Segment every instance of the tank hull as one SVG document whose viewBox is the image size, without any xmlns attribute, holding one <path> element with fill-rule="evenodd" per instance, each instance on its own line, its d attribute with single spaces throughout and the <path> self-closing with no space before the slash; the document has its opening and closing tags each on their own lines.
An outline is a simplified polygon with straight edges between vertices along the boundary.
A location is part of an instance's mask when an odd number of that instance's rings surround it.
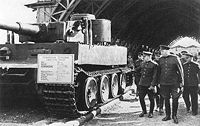
<svg viewBox="0 0 200 126">
<path fill-rule="evenodd" d="M 113 74 L 120 77 L 123 74 L 130 72 L 130 69 L 125 66 L 127 61 L 126 56 L 127 49 L 125 47 L 115 46 L 108 46 L 92 45 L 92 46 L 75 42 L 73 43 L 47 43 L 25 44 L 4 44 L 0 45 L 0 50 L 1 57 L 0 64 L 0 86 L 7 86 L 14 87 L 11 85 L 26 85 L 33 89 L 37 94 L 47 110 L 53 115 L 66 117 L 75 118 L 80 116 L 79 110 L 88 110 L 100 103 L 98 99 L 100 91 L 96 91 L 101 84 L 102 75 L 106 76 L 109 85 L 106 87 L 110 87 L 110 79 Z M 73 68 L 74 81 L 70 83 L 54 83 L 50 82 L 44 83 L 38 83 L 37 79 L 39 79 L 37 75 L 39 70 L 38 65 L 38 56 L 43 54 L 51 56 L 54 54 L 59 54 L 72 55 L 73 53 L 74 59 L 73 64 L 74 70 Z M 96 88 L 93 89 L 95 97 L 91 102 L 87 98 L 86 89 L 91 90 L 85 86 L 89 86 L 94 87 L 93 82 Z M 7 50 L 1 51 L 5 46 Z M 118 87 L 120 91 L 123 92 L 122 88 Z M 5 94 L 6 95 L 11 93 L 9 91 Z M 5 53 L 9 51 L 9 55 Z M 89 101 L 86 104 L 85 101 Z M 91 80 L 93 83 L 90 83 Z"/>
<path fill-rule="evenodd" d="M 127 56 L 127 50 L 125 47 L 115 46 L 105 46 L 93 45 L 91 46 L 83 44 L 73 43 L 40 43 L 36 44 L 4 44 L 0 45 L 0 48 L 7 47 L 12 52 L 9 56 L 9 60 L 0 60 L 0 67 L 3 68 L 37 68 L 37 55 L 40 54 L 74 54 L 74 60 L 75 60 L 77 64 L 82 65 L 86 64 L 95 65 L 107 65 L 105 66 L 114 65 L 126 65 L 127 61 L 126 54 Z M 1 58 L 3 58 L 2 55 Z"/>
</svg>

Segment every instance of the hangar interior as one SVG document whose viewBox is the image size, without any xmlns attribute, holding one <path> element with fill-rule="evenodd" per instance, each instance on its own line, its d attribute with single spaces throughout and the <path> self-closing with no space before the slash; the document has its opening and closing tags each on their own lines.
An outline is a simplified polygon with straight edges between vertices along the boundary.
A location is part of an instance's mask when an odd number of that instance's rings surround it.
<svg viewBox="0 0 200 126">
<path fill-rule="evenodd" d="M 112 38 L 113 42 L 117 42 L 128 47 L 130 52 L 134 52 L 132 53 L 135 54 L 143 48 L 151 49 L 155 49 L 161 44 L 170 44 L 174 40 L 180 37 L 191 37 L 196 39 L 200 38 L 200 0 L 38 0 L 38 3 L 32 3 L 25 6 L 32 8 L 38 12 L 38 22 L 49 21 L 64 21 L 69 19 L 71 13 L 88 13 L 95 14 L 96 18 L 101 18 L 108 19 L 112 21 Z"/>
</svg>

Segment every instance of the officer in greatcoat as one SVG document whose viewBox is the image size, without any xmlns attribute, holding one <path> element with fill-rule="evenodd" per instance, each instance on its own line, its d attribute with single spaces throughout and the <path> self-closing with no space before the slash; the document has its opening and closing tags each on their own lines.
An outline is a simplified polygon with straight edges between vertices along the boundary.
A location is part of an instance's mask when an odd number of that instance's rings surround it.
<svg viewBox="0 0 200 126">
<path fill-rule="evenodd" d="M 154 98 L 155 96 L 157 108 L 156 107 L 155 111 L 159 111 L 159 115 L 162 115 L 164 113 L 163 109 L 164 99 L 160 93 L 160 85 L 159 83 L 156 87 L 157 91 L 157 93 L 156 91 Z M 155 51 L 154 54 L 154 60 L 157 64 L 159 62 L 160 54 L 160 52 L 159 51 Z"/>
<path fill-rule="evenodd" d="M 140 79 L 138 89 L 139 87 L 139 98 L 142 109 L 142 113 L 138 116 L 141 117 L 143 117 L 145 113 L 146 115 L 147 113 L 145 101 L 144 99 L 146 95 L 148 95 L 150 102 L 150 110 L 148 116 L 150 118 L 154 117 L 153 116 L 154 104 L 154 86 L 158 85 L 157 84 L 157 70 L 158 64 L 154 61 L 151 59 L 152 53 L 150 52 L 144 51 L 143 53 L 144 59 L 143 57 L 143 62 L 141 66 L 141 77 Z"/>
<path fill-rule="evenodd" d="M 138 85 L 141 75 L 141 65 L 143 61 L 143 55 L 140 51 L 138 54 L 138 59 L 134 62 L 135 70 L 135 81 L 136 85 Z"/>
<path fill-rule="evenodd" d="M 190 106 L 192 109 L 192 115 L 197 115 L 198 113 L 198 87 L 200 83 L 200 77 L 199 79 L 200 72 L 199 74 L 200 70 L 199 64 L 193 61 L 192 60 L 193 55 L 190 53 L 184 53 L 186 61 L 183 66 L 184 72 L 184 86 L 183 97 L 186 105 L 187 111 L 188 113 L 190 110 Z M 191 102 L 190 100 L 191 97 Z"/>
<path fill-rule="evenodd" d="M 134 74 L 135 78 L 135 83 L 137 88 L 136 91 L 136 100 L 138 96 L 138 85 L 140 80 L 141 74 L 141 65 L 143 61 L 143 56 L 142 52 L 139 52 L 138 55 L 138 59 L 134 62 L 135 70 Z"/>
<path fill-rule="evenodd" d="M 175 55 L 170 54 L 169 50 L 170 48 L 170 47 L 163 45 L 160 46 L 161 57 L 159 60 L 158 64 L 159 66 L 159 71 L 158 73 L 159 77 L 160 91 L 160 92 L 163 97 L 165 101 L 165 105 L 166 117 L 163 118 L 162 121 L 166 121 L 171 119 L 170 99 L 172 95 L 172 117 L 174 121 L 174 123 L 178 123 L 177 113 L 178 105 L 178 99 L 180 95 L 179 91 L 183 86 L 183 70 L 182 65 L 179 58 Z"/>
</svg>

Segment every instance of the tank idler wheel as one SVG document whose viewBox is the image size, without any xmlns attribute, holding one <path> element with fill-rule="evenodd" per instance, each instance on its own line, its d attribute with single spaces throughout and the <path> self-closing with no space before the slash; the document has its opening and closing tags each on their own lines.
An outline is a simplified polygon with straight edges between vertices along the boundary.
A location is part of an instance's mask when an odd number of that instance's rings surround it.
<svg viewBox="0 0 200 126">
<path fill-rule="evenodd" d="M 98 89 L 97 88 L 97 84 L 95 78 L 91 77 L 88 77 L 85 82 L 84 91 L 84 105 L 86 110 L 88 110 L 93 107 L 97 104 L 97 93 Z"/>
<path fill-rule="evenodd" d="M 127 74 L 124 73 L 120 74 L 120 85 L 119 92 L 120 94 L 124 94 L 124 92 L 126 88 L 126 75 Z"/>
<path fill-rule="evenodd" d="M 110 88 L 110 96 L 113 98 L 117 97 L 119 89 L 119 85 L 118 76 L 115 72 L 114 74 L 112 74 Z"/>
<path fill-rule="evenodd" d="M 104 103 L 108 101 L 109 97 L 109 77 L 108 79 L 107 75 L 103 75 L 100 80 L 99 89 L 99 101 L 102 103 Z"/>
</svg>

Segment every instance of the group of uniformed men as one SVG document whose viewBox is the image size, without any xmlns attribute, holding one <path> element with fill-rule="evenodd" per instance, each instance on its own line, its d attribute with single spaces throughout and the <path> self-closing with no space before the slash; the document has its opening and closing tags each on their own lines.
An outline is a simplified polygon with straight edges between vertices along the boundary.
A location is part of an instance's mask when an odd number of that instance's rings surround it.
<svg viewBox="0 0 200 126">
<path fill-rule="evenodd" d="M 137 86 L 140 104 L 141 104 L 142 112 L 138 117 L 143 117 L 147 112 L 144 98 L 147 94 L 150 102 L 150 109 L 148 115 L 149 118 L 152 118 L 155 104 L 154 102 L 155 94 L 156 92 L 156 99 L 157 107 L 159 107 L 159 114 L 163 114 L 163 101 L 165 104 L 165 110 L 166 116 L 161 121 L 166 121 L 172 118 L 175 124 L 179 123 L 178 122 L 177 114 L 178 104 L 178 99 L 183 92 L 183 96 L 186 106 L 187 113 L 192 109 L 192 115 L 198 115 L 198 98 L 199 80 L 200 70 L 199 65 L 192 60 L 193 55 L 188 52 L 184 52 L 181 61 L 178 56 L 170 53 L 170 47 L 164 45 L 160 45 L 159 51 L 161 55 L 160 56 L 158 52 L 154 54 L 154 60 L 152 60 L 152 53 L 150 52 L 144 51 L 138 55 L 138 59 L 135 63 L 135 83 Z M 172 98 L 172 114 L 171 111 L 170 98 Z M 155 93 L 155 88 L 157 90 Z M 191 102 L 190 100 L 191 97 Z"/>
</svg>

